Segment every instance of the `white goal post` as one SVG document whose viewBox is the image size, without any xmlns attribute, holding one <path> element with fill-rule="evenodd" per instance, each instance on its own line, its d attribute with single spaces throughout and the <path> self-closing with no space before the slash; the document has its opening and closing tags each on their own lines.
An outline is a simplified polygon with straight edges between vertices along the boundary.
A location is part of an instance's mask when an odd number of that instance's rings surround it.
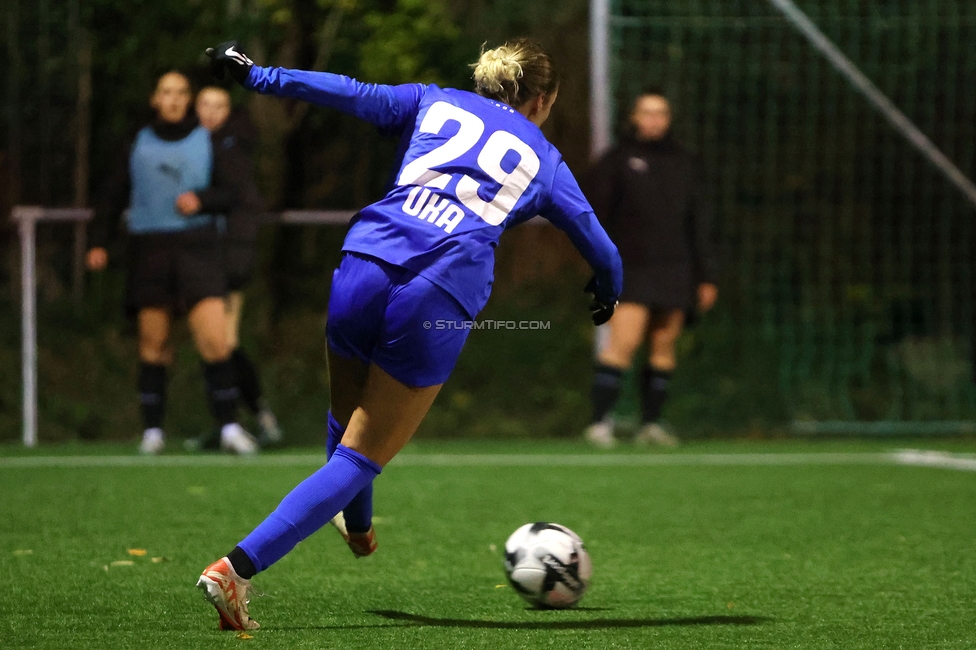
<svg viewBox="0 0 976 650">
<path fill-rule="evenodd" d="M 76 224 L 75 239 L 76 275 L 79 257 L 84 248 L 84 226 L 91 218 L 92 210 L 82 208 L 51 208 L 35 206 L 17 206 L 12 209 L 11 220 L 18 224 L 21 252 L 22 310 L 22 362 L 23 384 L 23 444 L 27 447 L 35 447 L 37 442 L 37 347 L 36 324 L 36 225 L 40 222 L 67 222 Z M 80 276 L 76 276 L 75 284 L 79 286 Z"/>
</svg>

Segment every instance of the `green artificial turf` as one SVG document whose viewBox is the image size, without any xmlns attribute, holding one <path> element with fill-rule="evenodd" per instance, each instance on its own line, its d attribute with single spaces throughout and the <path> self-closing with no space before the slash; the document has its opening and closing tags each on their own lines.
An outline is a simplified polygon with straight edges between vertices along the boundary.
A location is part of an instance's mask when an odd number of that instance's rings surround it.
<svg viewBox="0 0 976 650">
<path fill-rule="evenodd" d="M 824 447 L 799 443 L 698 443 L 669 456 L 688 456 L 688 463 L 628 466 L 622 462 L 601 466 L 561 465 L 551 457 L 592 452 L 574 444 L 517 445 L 479 441 L 414 446 L 384 472 L 375 487 L 379 553 L 357 562 L 332 529 L 322 530 L 253 582 L 264 595 L 251 603 L 252 616 L 263 625 L 249 640 L 216 629 L 216 615 L 192 586 L 202 567 L 231 549 L 315 465 L 234 462 L 228 466 L 151 466 L 21 467 L 0 464 L 0 648 L 540 648 L 976 648 L 976 472 L 871 461 L 895 445 L 878 442 L 832 443 Z M 594 560 L 594 582 L 578 610 L 530 611 L 505 583 L 500 551 L 508 534 L 526 521 L 556 520 L 581 534 Z M 811 453 L 819 452 L 875 454 L 863 462 L 824 459 L 808 464 L 733 465 L 697 464 L 702 454 Z M 513 454 L 547 454 L 531 465 L 452 464 L 458 454 Z M 0 454 L 20 458 L 52 454 L 51 449 L 11 455 L 8 448 Z M 973 443 L 950 443 L 954 452 L 976 452 Z M 127 549 L 145 549 L 146 556 L 131 556 Z M 75 451 L 97 456 L 96 447 Z M 623 457 L 659 452 L 621 452 Z"/>
</svg>

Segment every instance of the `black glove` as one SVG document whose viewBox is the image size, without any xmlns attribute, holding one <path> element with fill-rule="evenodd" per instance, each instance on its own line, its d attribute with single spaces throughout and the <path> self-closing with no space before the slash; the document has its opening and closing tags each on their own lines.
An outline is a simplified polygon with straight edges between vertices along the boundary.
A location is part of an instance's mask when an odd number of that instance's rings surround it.
<svg viewBox="0 0 976 650">
<path fill-rule="evenodd" d="M 613 314 L 617 305 L 617 301 L 599 295 L 598 283 L 595 275 L 585 287 L 584 292 L 589 293 L 593 295 L 593 299 L 589 307 L 594 325 L 599 326 L 609 321 Z"/>
<path fill-rule="evenodd" d="M 254 64 L 252 60 L 239 50 L 237 41 L 227 41 L 213 48 L 207 48 L 206 53 L 211 59 L 211 69 L 214 77 L 220 80 L 224 80 L 228 74 L 239 83 L 243 84 Z"/>
</svg>

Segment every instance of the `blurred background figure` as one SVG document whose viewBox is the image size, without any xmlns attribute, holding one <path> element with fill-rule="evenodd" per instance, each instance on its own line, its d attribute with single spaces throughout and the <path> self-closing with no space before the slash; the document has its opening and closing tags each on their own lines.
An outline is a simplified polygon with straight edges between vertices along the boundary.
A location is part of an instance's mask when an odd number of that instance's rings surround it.
<svg viewBox="0 0 976 650">
<path fill-rule="evenodd" d="M 257 452 L 258 446 L 236 421 L 236 404 L 239 392 L 228 345 L 225 306 L 226 287 L 214 214 L 228 212 L 234 188 L 221 184 L 232 175 L 219 148 L 212 146 L 210 133 L 200 125 L 190 109 L 192 98 L 190 82 L 183 73 L 172 71 L 160 76 L 150 102 L 156 114 L 152 122 L 138 131 L 133 142 L 126 146 L 102 187 L 96 209 L 86 266 L 93 271 L 102 271 L 108 263 L 107 243 L 114 226 L 127 208 L 127 311 L 137 318 L 140 365 L 138 383 L 144 428 L 140 452 L 155 455 L 165 448 L 163 424 L 166 402 L 166 375 L 175 355 L 169 338 L 172 317 L 187 313 L 189 328 L 202 359 L 209 404 L 220 428 L 220 446 L 229 451 L 247 454 Z"/>
<path fill-rule="evenodd" d="M 256 188 L 253 155 L 254 144 L 253 129 L 245 114 L 232 110 L 231 97 L 226 89 L 216 86 L 206 86 L 198 93 L 195 106 L 200 125 L 211 132 L 211 140 L 223 160 L 222 171 L 229 176 L 220 180 L 220 188 L 212 187 L 199 193 L 202 201 L 209 204 L 222 203 L 228 207 L 222 254 L 228 292 L 225 302 L 227 321 L 227 344 L 231 351 L 230 360 L 234 367 L 242 401 L 254 418 L 259 428 L 258 442 L 263 446 L 279 445 L 283 436 L 276 417 L 264 397 L 257 367 L 240 343 L 239 329 L 244 299 L 243 289 L 252 278 L 255 261 L 256 244 L 264 203 Z M 187 440 L 187 449 L 219 448 L 220 436 L 212 435 Z M 221 193 L 228 193 L 227 199 L 222 199 Z"/>
<path fill-rule="evenodd" d="M 675 344 L 688 318 L 694 318 L 695 310 L 707 312 L 716 302 L 718 266 L 712 243 L 711 210 L 707 203 L 696 158 L 673 137 L 671 106 L 660 90 L 651 88 L 640 93 L 633 106 L 628 130 L 619 143 L 598 161 L 586 181 L 587 198 L 619 249 L 625 268 L 624 290 L 617 311 L 607 325 L 610 333 L 599 348 L 592 389 L 592 422 L 585 432 L 585 439 L 600 447 L 610 447 L 617 443 L 609 414 L 620 394 L 623 372 L 628 369 L 641 342 L 648 341 L 648 360 L 639 375 L 642 425 L 634 443 L 676 446 L 679 440 L 658 423 L 676 361 Z"/>
</svg>

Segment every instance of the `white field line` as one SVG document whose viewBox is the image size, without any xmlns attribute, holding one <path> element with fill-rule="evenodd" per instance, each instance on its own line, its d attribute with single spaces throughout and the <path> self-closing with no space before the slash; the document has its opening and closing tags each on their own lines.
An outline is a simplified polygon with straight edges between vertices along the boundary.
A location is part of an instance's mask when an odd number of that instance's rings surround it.
<svg viewBox="0 0 976 650">
<path fill-rule="evenodd" d="M 438 467 L 637 467 L 648 466 L 829 466 L 852 465 L 907 465 L 971 471 L 976 471 L 976 456 L 924 450 L 900 450 L 886 453 L 861 452 L 845 453 L 787 453 L 697 454 L 691 453 L 626 455 L 604 454 L 439 454 L 408 453 L 398 456 L 391 464 L 395 466 Z M 142 456 L 49 456 L 0 458 L 0 469 L 118 467 L 234 467 L 246 466 L 269 467 L 316 467 L 324 464 L 325 456 L 316 454 L 272 454 L 250 458 L 208 454 L 199 456 L 183 455 L 150 457 Z"/>
<path fill-rule="evenodd" d="M 394 462 L 401 465 L 426 466 L 526 466 L 615 467 L 638 466 L 692 466 L 715 465 L 738 466 L 762 466 L 882 464 L 892 463 L 889 453 L 759 453 L 733 454 L 705 454 L 679 453 L 675 454 L 624 455 L 604 454 L 525 454 L 521 455 L 509 454 L 459 455 L 439 454 L 407 454 L 397 457 Z"/>
<path fill-rule="evenodd" d="M 805 466 L 874 465 L 918 465 L 944 468 L 976 470 L 976 458 L 939 452 L 912 450 L 903 450 L 889 453 L 856 452 L 852 453 L 757 453 L 701 454 L 689 453 L 620 455 L 610 454 L 437 454 L 411 453 L 402 454 L 392 461 L 393 466 L 437 467 L 637 467 L 650 466 Z M 118 467 L 235 467 L 246 466 L 269 467 L 315 467 L 324 464 L 324 454 L 272 454 L 250 458 L 208 454 L 199 456 L 183 455 L 148 457 L 142 456 L 49 456 L 0 458 L 0 469 Z"/>
<path fill-rule="evenodd" d="M 964 471 L 976 471 L 976 456 L 965 454 L 955 454 L 939 451 L 906 449 L 894 453 L 893 455 L 896 463 L 904 465 L 931 467 Z"/>
</svg>

